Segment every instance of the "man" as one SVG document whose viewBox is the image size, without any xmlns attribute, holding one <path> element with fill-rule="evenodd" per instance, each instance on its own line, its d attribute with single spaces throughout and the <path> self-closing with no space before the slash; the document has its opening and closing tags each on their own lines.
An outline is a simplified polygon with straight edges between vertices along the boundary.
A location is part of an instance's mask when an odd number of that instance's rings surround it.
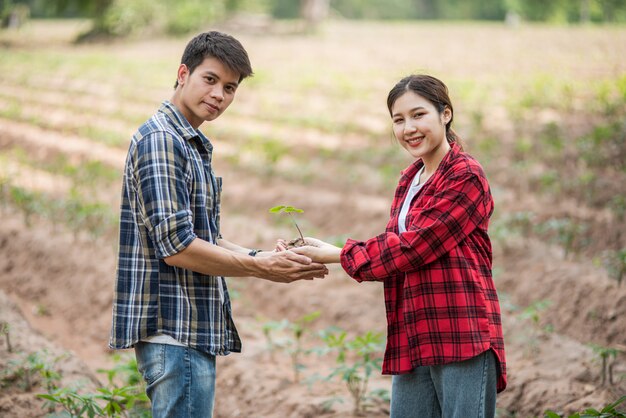
<svg viewBox="0 0 626 418">
<path fill-rule="evenodd" d="M 327 271 L 325 266 L 311 262 L 310 258 L 290 252 L 260 252 L 239 246 L 222 238 L 219 231 L 221 178 L 215 176 L 211 167 L 212 145 L 198 128 L 203 122 L 215 120 L 232 102 L 241 80 L 253 74 L 248 57 L 241 44 L 231 36 L 217 32 L 207 32 L 199 35 L 190 41 L 183 54 L 172 99 L 163 103 L 157 113 L 141 126 L 132 138 L 126 162 L 121 209 L 119 253 L 110 347 L 116 349 L 134 347 L 140 371 L 145 379 L 154 417 L 212 417 L 215 379 L 215 356 L 241 351 L 241 342 L 231 316 L 231 305 L 223 276 L 249 276 L 280 282 L 324 277 Z"/>
</svg>

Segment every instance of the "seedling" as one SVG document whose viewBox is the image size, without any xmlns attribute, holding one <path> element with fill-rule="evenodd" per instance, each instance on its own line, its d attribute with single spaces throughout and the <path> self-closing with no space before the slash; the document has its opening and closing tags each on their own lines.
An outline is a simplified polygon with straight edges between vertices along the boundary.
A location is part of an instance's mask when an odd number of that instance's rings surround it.
<svg viewBox="0 0 626 418">
<path fill-rule="evenodd" d="M 626 414 L 622 410 L 618 410 L 617 407 L 625 401 L 626 401 L 626 394 L 613 403 L 607 405 L 599 411 L 593 408 L 589 408 L 580 413 L 574 413 L 567 418 L 584 418 L 588 417 L 611 418 L 626 418 Z M 545 418 L 564 418 L 564 417 L 550 410 L 545 412 Z"/>
<path fill-rule="evenodd" d="M 53 410 L 59 404 L 70 416 L 80 417 L 84 416 L 93 417 L 97 416 L 118 417 L 140 417 L 149 416 L 148 406 L 149 400 L 144 391 L 143 380 L 136 367 L 136 360 L 129 357 L 125 363 L 119 363 L 122 357 L 118 355 L 113 357 L 117 364 L 112 369 L 98 370 L 98 372 L 107 373 L 108 383 L 107 387 L 96 388 L 96 393 L 78 393 L 77 388 L 65 388 L 49 387 L 47 394 L 38 394 L 37 396 L 48 401 L 46 406 Z M 123 385 L 119 386 L 115 383 L 119 374 L 123 375 Z"/>
<path fill-rule="evenodd" d="M 608 381 L 610 385 L 614 385 L 613 378 L 613 369 L 617 356 L 620 352 L 620 350 L 616 348 L 608 347 L 604 347 L 592 344 L 591 347 L 594 352 L 600 357 L 601 361 L 601 385 L 604 386 L 607 380 L 607 374 L 608 376 Z"/>
<path fill-rule="evenodd" d="M 278 322 L 274 321 L 267 322 L 263 326 L 263 331 L 268 343 L 269 348 L 272 350 L 276 347 L 281 347 L 290 355 L 292 362 L 292 366 L 294 374 L 294 382 L 297 383 L 300 381 L 300 371 L 304 369 L 304 365 L 301 362 L 301 356 L 308 352 L 302 348 L 302 341 L 303 337 L 309 330 L 309 325 L 320 316 L 320 311 L 315 312 L 305 315 L 292 322 L 286 319 Z M 281 340 L 276 341 L 272 338 L 271 331 L 290 330 L 290 335 Z"/>
<path fill-rule="evenodd" d="M 372 372 L 379 369 L 382 361 L 380 354 L 384 346 L 382 335 L 378 333 L 368 332 L 351 340 L 347 340 L 347 332 L 331 330 L 322 333 L 321 336 L 327 346 L 321 352 L 337 351 L 336 366 L 332 372 L 327 378 L 327 381 L 337 376 L 343 381 L 352 397 L 354 406 L 353 415 L 360 415 L 365 412 L 367 401 L 377 398 L 384 400 L 388 398 L 388 392 L 379 390 L 368 392 L 368 385 Z"/>
<path fill-rule="evenodd" d="M 48 390 L 55 390 L 60 379 L 60 374 L 54 370 L 53 365 L 60 358 L 49 359 L 49 355 L 47 351 L 43 350 L 44 351 L 25 354 L 19 359 L 13 360 L 9 362 L 9 367 L 5 370 L 0 386 L 5 386 L 10 383 L 15 383 L 26 391 L 30 391 L 35 384 L 34 378 L 39 375 Z"/>
<path fill-rule="evenodd" d="M 10 325 L 5 321 L 0 321 L 0 334 L 4 334 L 7 346 L 7 349 L 10 354 L 12 352 L 12 348 L 10 340 Z"/>
<path fill-rule="evenodd" d="M 300 235 L 301 243 L 304 244 L 304 237 L 301 231 L 292 214 L 295 213 L 303 213 L 304 210 L 290 206 L 283 205 L 279 205 L 274 207 L 269 210 L 270 213 L 286 213 L 290 218 L 298 231 L 299 235 Z M 297 245 L 295 242 L 289 244 Z"/>
<path fill-rule="evenodd" d="M 603 259 L 604 265 L 610 277 L 616 280 L 620 287 L 624 277 L 626 274 L 626 248 L 621 249 L 616 251 L 606 251 L 603 255 Z"/>
<path fill-rule="evenodd" d="M 91 417 L 100 416 L 104 416 L 104 410 L 97 404 L 95 395 L 91 394 L 80 395 L 75 388 L 64 388 L 66 387 L 57 389 L 46 394 L 38 394 L 37 397 L 47 400 L 47 407 L 53 410 L 56 405 L 62 406 L 66 413 L 73 417 L 81 417 L 86 416 Z"/>
</svg>

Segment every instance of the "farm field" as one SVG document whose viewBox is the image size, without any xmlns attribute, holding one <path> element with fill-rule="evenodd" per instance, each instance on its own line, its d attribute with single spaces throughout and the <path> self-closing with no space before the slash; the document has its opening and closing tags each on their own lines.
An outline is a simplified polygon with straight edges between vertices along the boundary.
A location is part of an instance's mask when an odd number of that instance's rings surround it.
<svg viewBox="0 0 626 418">
<path fill-rule="evenodd" d="M 306 234 L 333 241 L 369 238 L 384 230 L 397 178 L 411 161 L 393 140 L 385 102 L 388 90 L 405 74 L 427 72 L 447 82 L 455 109 L 455 129 L 465 141 L 466 149 L 483 163 L 497 206 L 490 229 L 494 251 L 494 275 L 503 313 L 509 387 L 498 398 L 498 417 L 536 417 L 550 409 L 563 415 L 608 404 L 626 393 L 626 205 L 626 27 L 563 27 L 528 25 L 512 28 L 496 23 L 424 23 L 328 22 L 317 35 L 287 35 L 278 25 L 256 32 L 217 26 L 237 37 L 249 52 L 256 76 L 241 85 L 234 103 L 219 120 L 202 126 L 214 145 L 214 169 L 224 182 L 221 223 L 223 237 L 248 247 L 271 249 L 276 238 L 296 236 L 290 221 L 268 213 L 270 207 L 285 203 L 304 209 L 297 221 Z M 0 370 L 9 371 L 25 354 L 45 351 L 66 383 L 92 390 L 106 384 L 107 376 L 97 371 L 117 364 L 107 348 L 113 292 L 121 172 L 131 134 L 172 92 L 175 74 L 187 37 L 78 45 L 69 42 L 85 22 L 33 21 L 19 32 L 0 32 L 0 322 Z M 325 280 L 284 285 L 249 278 L 229 279 L 236 325 L 244 341 L 243 353 L 219 358 L 215 417 L 349 417 L 353 410 L 351 395 L 339 377 L 324 380 L 337 366 L 334 355 L 313 350 L 325 344 L 317 333 L 332 326 L 347 331 L 348 338 L 386 331 L 382 284 L 354 282 L 336 265 Z M 45 417 L 44 402 L 35 395 L 46 392 L 44 379 L 35 380 L 30 390 L 5 371 L 0 386 L 0 417 Z M 392 381 L 375 370 L 368 387 L 372 392 L 364 417 L 389 416 L 384 393 Z M 277 322 L 304 323 L 298 383 L 292 367 L 293 337 Z M 317 318 L 301 319 L 318 311 Z"/>
</svg>

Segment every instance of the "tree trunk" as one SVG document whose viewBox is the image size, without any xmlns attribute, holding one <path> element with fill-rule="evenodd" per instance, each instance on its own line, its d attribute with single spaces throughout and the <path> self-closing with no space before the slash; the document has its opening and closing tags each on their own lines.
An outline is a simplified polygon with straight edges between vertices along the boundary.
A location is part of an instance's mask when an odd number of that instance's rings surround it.
<svg viewBox="0 0 626 418">
<path fill-rule="evenodd" d="M 321 22 L 327 18 L 329 11 L 329 0 L 302 0 L 300 14 L 305 22 L 305 30 L 308 32 L 314 32 L 318 27 Z"/>
<path fill-rule="evenodd" d="M 590 22 L 590 7 L 589 0 L 581 0 L 580 7 L 580 23 L 586 24 Z"/>
</svg>

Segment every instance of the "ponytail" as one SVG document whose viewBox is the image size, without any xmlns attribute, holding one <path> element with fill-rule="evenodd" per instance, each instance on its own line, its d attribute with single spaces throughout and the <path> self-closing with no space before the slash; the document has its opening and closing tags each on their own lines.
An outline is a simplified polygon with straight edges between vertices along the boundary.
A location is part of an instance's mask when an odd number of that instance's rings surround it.
<svg viewBox="0 0 626 418">
<path fill-rule="evenodd" d="M 457 134 L 451 127 L 447 126 L 446 133 L 446 138 L 447 140 L 450 145 L 455 144 L 459 150 L 463 152 L 464 150 L 464 144 L 460 137 Z"/>
</svg>

